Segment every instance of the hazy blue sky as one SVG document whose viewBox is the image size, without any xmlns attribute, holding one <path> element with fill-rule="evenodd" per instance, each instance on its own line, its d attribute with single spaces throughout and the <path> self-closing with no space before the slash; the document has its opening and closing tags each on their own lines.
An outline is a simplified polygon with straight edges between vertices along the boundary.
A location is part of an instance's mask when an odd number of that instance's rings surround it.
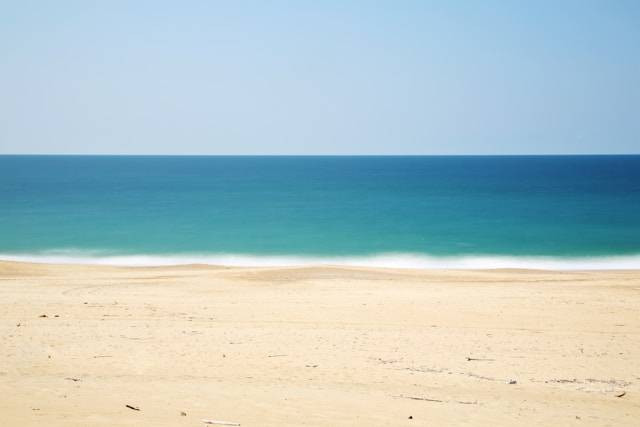
<svg viewBox="0 0 640 427">
<path fill-rule="evenodd" d="M 360 154 L 569 153 L 640 153 L 640 1 L 350 1 L 52 1 L 0 1 L 0 153 Z"/>
</svg>

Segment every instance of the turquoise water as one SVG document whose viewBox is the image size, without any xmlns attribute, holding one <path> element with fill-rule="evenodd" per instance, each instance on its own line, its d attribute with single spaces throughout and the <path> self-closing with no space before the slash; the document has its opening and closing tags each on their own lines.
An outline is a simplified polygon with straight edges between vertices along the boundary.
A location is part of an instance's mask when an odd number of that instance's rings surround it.
<svg viewBox="0 0 640 427">
<path fill-rule="evenodd" d="M 640 258 L 640 156 L 569 156 L 307 157 L 285 156 L 266 157 L 166 156 L 0 156 L 0 258 L 8 259 L 133 260 L 144 263 L 181 261 L 243 263 L 280 262 L 286 263 L 352 260 L 356 262 L 423 266 L 455 260 L 523 260 L 616 259 L 634 267 Z"/>
</svg>

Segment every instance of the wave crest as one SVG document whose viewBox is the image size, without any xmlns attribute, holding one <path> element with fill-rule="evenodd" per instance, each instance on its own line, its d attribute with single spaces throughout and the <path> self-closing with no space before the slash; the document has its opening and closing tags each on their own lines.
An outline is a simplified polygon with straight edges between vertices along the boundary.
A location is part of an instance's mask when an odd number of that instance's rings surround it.
<svg viewBox="0 0 640 427">
<path fill-rule="evenodd" d="M 64 264 L 83 264 L 129 266 L 157 266 L 199 264 L 229 266 L 256 267 L 312 266 L 323 265 L 423 269 L 497 269 L 506 268 L 564 270 L 636 269 L 640 269 L 640 255 L 581 257 L 513 256 L 476 255 L 470 256 L 440 256 L 406 253 L 388 253 L 365 256 L 318 256 L 226 254 L 185 254 L 163 255 L 150 254 L 130 255 L 109 254 L 99 251 L 63 251 L 50 251 L 32 254 L 0 254 L 0 260 L 12 261 Z"/>
</svg>

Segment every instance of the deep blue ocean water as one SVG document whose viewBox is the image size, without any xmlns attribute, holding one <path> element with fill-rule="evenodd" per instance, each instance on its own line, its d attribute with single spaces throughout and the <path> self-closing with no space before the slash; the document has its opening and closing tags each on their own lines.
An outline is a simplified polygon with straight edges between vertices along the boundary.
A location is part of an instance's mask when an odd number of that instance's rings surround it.
<svg viewBox="0 0 640 427">
<path fill-rule="evenodd" d="M 216 263 L 235 260 L 300 259 L 332 262 L 343 259 L 407 261 L 407 265 L 426 266 L 438 259 L 562 259 L 591 257 L 624 259 L 632 268 L 640 258 L 640 156 L 388 156 L 320 157 L 271 156 L 0 156 L 0 258 L 33 259 L 51 257 L 106 259 L 113 256 L 142 260 L 176 259 Z"/>
</svg>

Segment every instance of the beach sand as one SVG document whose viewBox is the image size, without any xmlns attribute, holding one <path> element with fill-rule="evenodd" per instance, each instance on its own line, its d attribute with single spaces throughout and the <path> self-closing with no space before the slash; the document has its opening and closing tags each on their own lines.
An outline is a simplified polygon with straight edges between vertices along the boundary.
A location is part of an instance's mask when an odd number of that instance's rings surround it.
<svg viewBox="0 0 640 427">
<path fill-rule="evenodd" d="M 640 271 L 560 272 L 508 270 L 492 271 L 432 271 L 331 267 L 275 268 L 230 268 L 199 266 L 140 268 L 104 266 L 77 266 L 0 262 L 0 426 L 203 426 L 202 418 L 252 426 L 293 426 L 590 425 L 605 426 L 640 425 Z"/>
</svg>

